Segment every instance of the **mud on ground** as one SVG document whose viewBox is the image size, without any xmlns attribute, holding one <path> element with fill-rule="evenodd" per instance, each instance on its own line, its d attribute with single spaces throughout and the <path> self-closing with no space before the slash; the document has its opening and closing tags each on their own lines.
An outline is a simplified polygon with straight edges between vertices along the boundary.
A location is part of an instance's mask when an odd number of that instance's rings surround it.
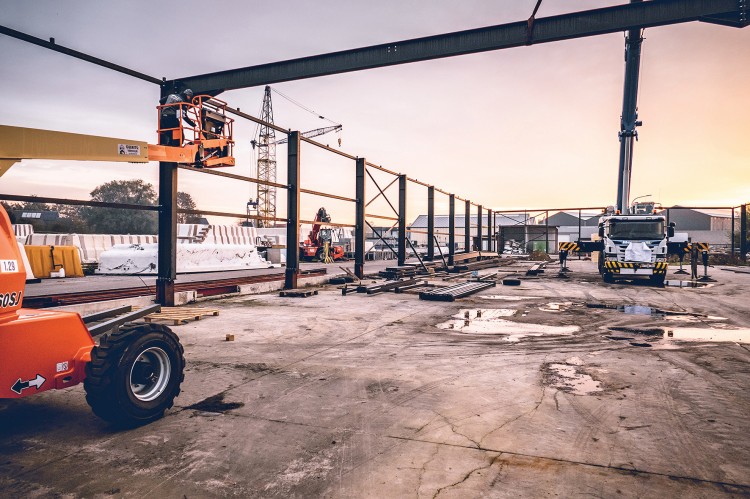
<svg viewBox="0 0 750 499">
<path fill-rule="evenodd" d="M 265 295 L 237 297 L 211 303 L 222 315 L 175 328 L 185 346 L 187 373 L 177 405 L 162 420 L 136 430 L 116 431 L 90 413 L 80 387 L 0 404 L 0 494 L 9 497 L 494 497 L 591 495 L 601 497 L 709 497 L 750 495 L 750 436 L 746 430 L 750 411 L 750 344 L 733 336 L 739 328 L 750 328 L 750 275 L 713 270 L 719 282 L 707 288 L 661 288 L 601 283 L 592 263 L 573 261 L 570 279 L 555 279 L 552 265 L 545 274 L 515 287 L 499 286 L 454 303 L 425 302 L 410 294 L 342 295 L 335 287 L 324 288 L 317 296 L 301 299 Z M 683 328 L 712 331 L 711 341 L 680 339 Z"/>
</svg>

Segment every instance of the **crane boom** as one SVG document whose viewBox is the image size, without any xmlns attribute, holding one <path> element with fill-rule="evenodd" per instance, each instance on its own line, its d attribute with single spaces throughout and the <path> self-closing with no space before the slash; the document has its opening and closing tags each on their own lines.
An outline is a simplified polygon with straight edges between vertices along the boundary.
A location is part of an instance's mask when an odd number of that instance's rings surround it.
<svg viewBox="0 0 750 499">
<path fill-rule="evenodd" d="M 330 132 L 337 132 L 342 130 L 343 126 L 337 123 L 337 125 L 315 129 L 300 133 L 302 137 L 310 138 L 326 134 Z M 274 143 L 278 144 L 284 144 L 288 142 L 288 137 L 279 140 Z"/>
</svg>

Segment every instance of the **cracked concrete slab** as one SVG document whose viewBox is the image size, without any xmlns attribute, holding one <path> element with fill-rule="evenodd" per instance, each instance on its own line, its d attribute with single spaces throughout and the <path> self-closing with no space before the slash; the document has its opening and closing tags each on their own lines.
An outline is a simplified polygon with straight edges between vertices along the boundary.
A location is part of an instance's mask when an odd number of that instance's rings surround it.
<svg viewBox="0 0 750 499">
<path fill-rule="evenodd" d="M 335 287 L 324 287 L 316 297 L 291 300 L 272 294 L 231 298 L 212 302 L 220 316 L 174 328 L 185 345 L 187 368 L 182 394 L 166 417 L 146 427 L 117 432 L 91 414 L 80 386 L 16 401 L 0 401 L 0 494 L 9 497 L 441 497 L 536 497 L 548 495 L 732 497 L 750 495 L 750 437 L 745 430 L 750 409 L 750 351 L 744 343 L 686 342 L 648 333 L 671 323 L 665 317 L 621 314 L 617 310 L 585 307 L 586 302 L 644 306 L 726 318 L 721 327 L 750 328 L 750 275 L 728 273 L 712 288 L 658 288 L 600 283 L 592 263 L 572 261 L 573 277 L 564 281 L 548 276 L 526 281 L 491 301 L 476 295 L 453 303 L 420 302 L 414 294 L 342 295 Z M 469 334 L 436 328 L 462 310 L 516 309 L 502 319 L 525 324 L 580 327 L 575 334 L 528 336 L 511 343 L 500 335 Z M 598 382 L 598 389 L 585 395 L 568 389 L 548 368 L 554 364 Z M 551 303 L 572 303 L 553 313 L 541 309 L 537 297 Z M 234 342 L 224 341 L 227 333 L 235 334 Z M 695 327 L 713 327 L 699 321 Z"/>
</svg>

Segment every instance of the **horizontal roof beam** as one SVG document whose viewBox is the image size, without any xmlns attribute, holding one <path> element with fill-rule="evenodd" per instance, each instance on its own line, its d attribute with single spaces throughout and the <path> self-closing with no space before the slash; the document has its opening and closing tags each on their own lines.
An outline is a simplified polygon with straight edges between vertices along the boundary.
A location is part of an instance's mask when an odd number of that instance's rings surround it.
<svg viewBox="0 0 750 499">
<path fill-rule="evenodd" d="M 720 18 L 724 24 L 732 20 L 734 26 L 743 27 L 748 24 L 745 3 L 741 0 L 652 0 L 646 2 L 634 3 L 537 19 L 533 22 L 533 33 L 527 33 L 528 22 L 524 21 L 389 43 L 272 63 L 181 78 L 174 80 L 200 94 L 217 94 L 223 91 L 395 65 L 481 52 L 590 36 L 641 28 L 702 20 L 716 23 Z"/>
</svg>

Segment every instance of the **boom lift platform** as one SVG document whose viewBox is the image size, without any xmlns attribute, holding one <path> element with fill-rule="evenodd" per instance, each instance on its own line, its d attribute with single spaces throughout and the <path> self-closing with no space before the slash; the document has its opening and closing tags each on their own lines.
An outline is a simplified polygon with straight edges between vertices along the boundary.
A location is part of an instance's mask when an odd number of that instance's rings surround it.
<svg viewBox="0 0 750 499">
<path fill-rule="evenodd" d="M 196 123 L 194 127 L 184 125 L 181 119 L 178 128 L 158 129 L 157 134 L 168 133 L 180 145 L 174 146 L 148 144 L 142 141 L 0 125 L 0 177 L 15 163 L 23 159 L 42 159 L 144 163 L 151 161 L 170 162 L 205 168 L 229 167 L 235 165 L 233 154 L 233 119 L 226 116 L 226 103 L 215 98 L 201 95 L 194 98 L 192 103 L 181 103 L 169 105 L 177 107 L 178 117 L 184 112 Z M 159 113 L 166 106 L 158 106 Z"/>
</svg>

